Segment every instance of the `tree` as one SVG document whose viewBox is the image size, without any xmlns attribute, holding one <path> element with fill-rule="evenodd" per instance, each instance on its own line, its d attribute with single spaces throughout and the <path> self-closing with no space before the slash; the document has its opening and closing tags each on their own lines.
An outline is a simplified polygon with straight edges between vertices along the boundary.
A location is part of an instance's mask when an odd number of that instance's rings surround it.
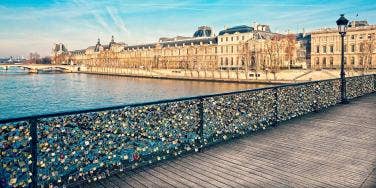
<svg viewBox="0 0 376 188">
<path fill-rule="evenodd" d="M 360 50 L 359 57 L 360 58 L 359 60 L 362 70 L 362 74 L 363 74 L 367 71 L 370 66 L 372 62 L 372 58 L 373 52 L 375 48 L 376 44 L 376 40 L 375 35 L 369 35 L 366 39 L 361 42 L 360 45 L 359 52 Z"/>
<path fill-rule="evenodd" d="M 293 60 L 294 60 L 293 58 L 296 51 L 296 36 L 293 34 L 289 34 L 285 36 L 286 44 L 285 50 L 286 56 L 287 61 L 288 59 L 288 66 L 290 70 L 292 64 L 294 63 Z"/>
</svg>

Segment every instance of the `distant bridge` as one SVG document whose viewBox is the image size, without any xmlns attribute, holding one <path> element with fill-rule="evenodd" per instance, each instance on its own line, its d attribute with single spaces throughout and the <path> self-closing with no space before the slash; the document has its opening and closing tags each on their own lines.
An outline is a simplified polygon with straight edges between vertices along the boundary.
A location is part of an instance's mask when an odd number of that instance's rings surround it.
<svg viewBox="0 0 376 188">
<path fill-rule="evenodd" d="M 17 67 L 22 68 L 26 70 L 28 70 L 29 73 L 37 73 L 41 71 L 52 70 L 59 70 L 65 72 L 74 72 L 79 71 L 79 67 L 77 66 L 67 65 L 63 65 L 45 64 L 0 64 L 0 70 L 3 69 L 7 70 L 12 67 Z"/>
</svg>

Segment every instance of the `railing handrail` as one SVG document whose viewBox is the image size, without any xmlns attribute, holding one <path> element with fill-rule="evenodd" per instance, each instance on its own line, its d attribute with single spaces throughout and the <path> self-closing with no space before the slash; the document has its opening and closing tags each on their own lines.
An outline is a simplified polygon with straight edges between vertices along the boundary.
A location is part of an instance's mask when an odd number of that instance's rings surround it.
<svg viewBox="0 0 376 188">
<path fill-rule="evenodd" d="M 0 119 L 0 124 L 4 124 L 35 119 L 40 119 L 71 115 L 87 113 L 94 112 L 100 112 L 112 110 L 117 110 L 125 108 L 129 108 L 143 106 L 168 103 L 183 101 L 201 99 L 213 97 L 229 95 L 244 93 L 249 92 L 263 90 L 280 88 L 310 84 L 327 81 L 339 80 L 341 78 L 334 78 L 332 79 L 320 80 L 310 81 L 295 83 L 286 84 L 274 86 L 270 86 L 258 88 L 242 90 L 229 92 L 201 95 L 186 97 L 170 99 L 166 99 L 147 102 L 136 103 L 132 103 L 126 104 L 107 107 L 96 108 L 81 110 L 66 111 L 37 115 L 33 115 L 21 117 L 4 119 Z M 353 76 L 346 78 L 361 77 L 359 76 Z M 375 76 L 376 74 L 368 74 Z M 367 75 L 360 75 L 365 76 Z"/>
</svg>

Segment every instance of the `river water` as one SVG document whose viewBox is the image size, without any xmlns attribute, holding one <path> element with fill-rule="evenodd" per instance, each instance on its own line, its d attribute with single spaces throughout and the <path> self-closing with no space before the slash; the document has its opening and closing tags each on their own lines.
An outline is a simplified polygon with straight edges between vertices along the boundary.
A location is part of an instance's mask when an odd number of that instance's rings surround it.
<svg viewBox="0 0 376 188">
<path fill-rule="evenodd" d="M 66 74 L 28 74 L 20 70 L 15 69 L 7 71 L 0 69 L 0 119 L 20 117 L 73 110 L 77 110 L 88 109 L 133 103 L 144 102 L 183 97 L 217 93 L 256 88 L 265 86 L 266 85 L 254 84 L 224 83 L 214 82 L 187 81 L 141 78 L 135 78 L 118 76 L 114 76 L 70 73 Z"/>
</svg>

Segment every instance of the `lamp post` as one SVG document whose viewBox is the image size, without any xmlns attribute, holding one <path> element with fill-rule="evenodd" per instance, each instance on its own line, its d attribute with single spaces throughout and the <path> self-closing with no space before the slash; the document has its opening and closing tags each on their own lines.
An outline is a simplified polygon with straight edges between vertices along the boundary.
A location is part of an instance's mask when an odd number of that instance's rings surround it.
<svg viewBox="0 0 376 188">
<path fill-rule="evenodd" d="M 344 14 L 341 14 L 339 19 L 336 21 L 338 28 L 339 33 L 341 37 L 341 70 L 340 74 L 341 80 L 341 103 L 343 104 L 347 104 L 348 102 L 346 95 L 346 82 L 345 78 L 344 61 L 344 38 L 346 34 L 348 23 L 349 22 L 344 16 Z"/>
</svg>

